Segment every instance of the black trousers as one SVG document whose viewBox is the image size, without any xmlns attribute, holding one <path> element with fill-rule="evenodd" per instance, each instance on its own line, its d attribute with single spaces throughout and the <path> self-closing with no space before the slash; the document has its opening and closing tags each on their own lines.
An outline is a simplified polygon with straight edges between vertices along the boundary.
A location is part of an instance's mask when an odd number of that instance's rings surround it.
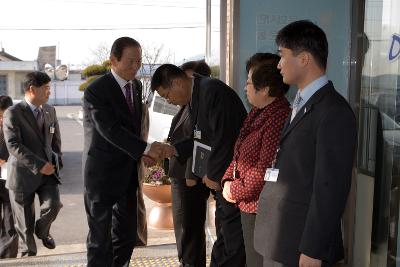
<svg viewBox="0 0 400 267">
<path fill-rule="evenodd" d="M 254 245 L 254 231 L 256 214 L 255 213 L 251 213 L 241 212 L 241 220 L 245 247 L 246 257 L 246 267 L 263 267 L 263 257 L 255 250 Z"/>
<path fill-rule="evenodd" d="M 178 257 L 183 266 L 204 267 L 206 266 L 206 248 L 205 225 L 207 206 L 207 201 L 209 194 L 209 190 L 204 184 L 200 183 L 192 187 L 187 187 L 185 179 L 175 178 L 171 178 L 172 202 L 174 229 L 178 253 Z"/>
<path fill-rule="evenodd" d="M 99 194 L 88 192 L 84 192 L 84 199 L 89 229 L 87 240 L 87 255 L 88 267 L 119 267 L 121 266 L 128 267 L 136 241 L 137 223 L 137 185 L 128 188 L 126 193 L 118 196 L 103 195 L 99 196 Z"/>
<path fill-rule="evenodd" d="M 0 258 L 16 258 L 18 253 L 18 236 L 14 226 L 13 216 L 10 202 L 8 189 L 5 186 L 5 180 L 0 179 Z"/>
<path fill-rule="evenodd" d="M 35 233 L 38 238 L 46 238 L 49 234 L 51 225 L 56 218 L 63 205 L 61 204 L 57 180 L 54 176 L 49 176 L 43 175 L 41 185 L 37 188 L 35 192 L 14 192 L 13 190 L 9 190 L 10 200 L 14 217 L 17 232 L 20 239 L 20 250 L 21 256 L 35 256 L 37 252 L 36 242 L 33 234 Z M 40 205 L 40 217 L 35 221 L 35 206 L 34 204 L 35 194 L 38 194 Z"/>
<path fill-rule="evenodd" d="M 246 263 L 246 259 L 244 243 L 242 230 L 240 210 L 233 204 L 226 201 L 223 197 L 221 191 L 216 191 L 215 194 L 216 203 L 215 226 L 216 224 L 217 239 L 214 244 L 212 251 L 210 267 L 244 267 Z"/>
</svg>

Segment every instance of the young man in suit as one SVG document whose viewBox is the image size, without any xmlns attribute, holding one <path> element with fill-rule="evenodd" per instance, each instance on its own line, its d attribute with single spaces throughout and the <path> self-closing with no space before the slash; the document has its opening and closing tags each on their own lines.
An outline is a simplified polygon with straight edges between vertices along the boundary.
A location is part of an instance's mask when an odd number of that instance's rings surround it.
<svg viewBox="0 0 400 267">
<path fill-rule="evenodd" d="M 58 162 L 62 168 L 61 157 L 61 141 L 58 121 L 54 107 L 45 104 L 48 100 L 50 93 L 50 77 L 45 73 L 36 71 L 27 74 L 24 81 L 25 95 L 24 100 L 6 110 L 3 121 L 3 127 L 6 144 L 9 152 L 7 186 L 9 190 L 11 203 L 17 231 L 20 239 L 21 256 L 36 256 L 37 249 L 33 233 L 41 240 L 44 246 L 50 249 L 55 249 L 55 243 L 50 233 L 50 227 L 62 206 L 58 186 L 60 180 L 55 168 L 54 155 L 58 156 Z M 35 223 L 35 211 L 34 202 L 35 194 L 39 195 L 40 207 L 40 217 Z"/>
<path fill-rule="evenodd" d="M 178 160 L 184 162 L 193 154 L 193 146 L 195 141 L 211 147 L 207 163 L 202 165 L 205 171 L 203 177 L 199 177 L 208 188 L 214 191 L 216 202 L 216 221 L 217 239 L 213 247 L 210 266 L 225 266 L 234 267 L 245 266 L 245 256 L 239 209 L 233 204 L 228 202 L 223 198 L 220 183 L 222 177 L 232 158 L 234 145 L 243 122 L 247 114 L 242 102 L 234 90 L 219 80 L 193 74 L 193 77 L 188 77 L 182 69 L 172 64 L 164 64 L 157 69 L 152 78 L 151 85 L 152 91 L 156 90 L 160 96 L 177 105 L 189 105 L 193 135 L 182 140 L 173 143 L 179 156 Z"/>
<path fill-rule="evenodd" d="M 325 74 L 328 54 L 328 43 L 324 32 L 317 26 L 309 21 L 296 21 L 286 26 L 278 33 L 276 40 L 281 57 L 278 67 L 285 83 L 298 86 L 298 90 L 291 115 L 288 119 L 282 133 L 276 159 L 275 170 L 265 177 L 266 182 L 260 196 L 254 236 L 255 249 L 264 257 L 264 266 L 293 266 L 310 267 L 331 266 L 344 257 L 341 227 L 341 220 L 350 187 L 356 141 L 356 122 L 354 114 L 348 103 L 336 90 Z"/>
<path fill-rule="evenodd" d="M 127 37 L 120 37 L 112 45 L 110 58 L 112 71 L 99 78 L 89 85 L 84 94 L 84 149 L 83 154 L 84 198 L 89 230 L 87 241 L 87 258 L 89 267 L 114 266 L 128 266 L 136 240 L 137 214 L 138 161 L 142 159 L 144 154 L 154 159 L 171 156 L 175 151 L 171 146 L 155 142 L 150 145 L 141 139 L 141 83 L 135 78 L 142 61 L 142 53 L 140 44 L 134 39 Z"/>
</svg>

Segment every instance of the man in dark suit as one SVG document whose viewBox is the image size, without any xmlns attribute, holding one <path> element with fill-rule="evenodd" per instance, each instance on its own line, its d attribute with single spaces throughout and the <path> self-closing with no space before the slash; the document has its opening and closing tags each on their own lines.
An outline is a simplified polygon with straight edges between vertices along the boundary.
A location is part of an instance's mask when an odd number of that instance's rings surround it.
<svg viewBox="0 0 400 267">
<path fill-rule="evenodd" d="M 171 156 L 174 152 L 173 146 L 158 143 L 148 144 L 140 138 L 141 130 L 141 84 L 135 77 L 141 65 L 142 56 L 140 44 L 134 39 L 127 37 L 121 37 L 116 40 L 110 50 L 111 72 L 99 78 L 89 85 L 84 94 L 84 149 L 83 154 L 84 198 L 89 230 L 87 241 L 87 258 L 89 267 L 112 266 L 128 266 L 136 240 L 137 209 L 138 161 L 142 159 L 144 154 L 154 159 Z"/>
<path fill-rule="evenodd" d="M 36 256 L 37 250 L 33 232 L 41 240 L 44 246 L 50 249 L 55 249 L 55 243 L 49 232 L 51 224 L 56 218 L 58 213 L 62 206 L 60 199 L 58 186 L 60 182 L 58 174 L 56 173 L 54 157 L 57 157 L 61 168 L 61 141 L 59 128 L 55 108 L 46 104 L 50 94 L 50 77 L 42 72 L 31 72 L 26 75 L 24 84 L 25 92 L 25 97 L 23 101 L 7 109 L 4 114 L 3 127 L 6 144 L 9 152 L 7 186 L 9 193 L 17 231 L 20 239 L 21 256 Z M 35 211 L 34 202 L 35 194 L 38 194 L 40 203 L 40 217 L 35 223 Z"/>
<path fill-rule="evenodd" d="M 233 148 L 243 122 L 247 114 L 242 102 L 236 93 L 228 86 L 219 80 L 196 75 L 189 77 L 177 66 L 169 64 L 164 64 L 157 69 L 152 78 L 151 85 L 152 91 L 156 90 L 161 96 L 173 104 L 180 105 L 189 105 L 192 128 L 194 135 L 181 141 L 173 143 L 179 156 L 178 160 L 184 162 L 193 154 L 193 146 L 195 141 L 212 148 L 207 161 L 203 162 L 204 174 L 200 177 L 207 186 L 214 191 L 216 199 L 216 221 L 217 239 L 213 247 L 210 266 L 227 266 L 232 267 L 245 265 L 245 256 L 239 209 L 233 204 L 228 202 L 223 198 L 220 183 L 222 177 L 232 158 Z"/>
<path fill-rule="evenodd" d="M 172 203 L 174 230 L 176 241 L 178 256 L 181 266 L 206 267 L 206 249 L 205 226 L 207 207 L 207 201 L 210 193 L 208 188 L 201 181 L 191 174 L 192 158 L 189 158 L 186 162 L 182 163 L 173 157 L 169 161 L 169 170 L 168 174 L 171 179 Z M 190 118 L 190 110 L 189 105 L 184 105 L 173 118 L 168 136 L 168 142 L 174 143 L 183 139 L 192 137 L 193 129 Z M 209 77 L 212 71 L 205 61 L 189 61 L 180 66 L 190 78 L 196 73 Z"/>
<path fill-rule="evenodd" d="M 255 249 L 264 257 L 264 266 L 291 266 L 311 267 L 330 266 L 342 259 L 344 255 L 341 228 L 341 221 L 351 182 L 353 162 L 356 142 L 356 122 L 354 114 L 348 103 L 336 90 L 325 74 L 328 54 L 328 43 L 324 32 L 316 25 L 308 21 L 298 21 L 285 26 L 278 34 L 276 38 L 281 57 L 278 65 L 285 83 L 298 86 L 298 90 L 293 106 L 292 114 L 289 118 L 283 130 L 276 158 L 275 170 L 265 177 L 266 183 L 260 196 L 254 236 Z"/>
</svg>

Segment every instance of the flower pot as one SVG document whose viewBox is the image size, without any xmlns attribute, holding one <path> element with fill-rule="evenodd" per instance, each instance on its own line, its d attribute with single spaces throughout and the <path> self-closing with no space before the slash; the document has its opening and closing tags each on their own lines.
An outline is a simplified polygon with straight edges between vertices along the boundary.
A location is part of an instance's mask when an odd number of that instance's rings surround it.
<svg viewBox="0 0 400 267">
<path fill-rule="evenodd" d="M 143 193 L 151 200 L 155 203 L 155 206 L 150 209 L 148 221 L 148 226 L 153 229 L 169 230 L 173 229 L 172 201 L 171 189 L 171 185 L 156 185 L 147 183 L 143 183 Z"/>
</svg>

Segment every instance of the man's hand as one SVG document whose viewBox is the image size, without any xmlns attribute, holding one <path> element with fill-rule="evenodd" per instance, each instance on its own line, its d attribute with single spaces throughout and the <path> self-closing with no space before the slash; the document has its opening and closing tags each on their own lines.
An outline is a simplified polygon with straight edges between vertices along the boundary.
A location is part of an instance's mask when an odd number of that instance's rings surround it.
<svg viewBox="0 0 400 267">
<path fill-rule="evenodd" d="M 5 165 L 7 161 L 2 159 L 0 159 L 0 167 L 4 167 L 2 166 Z"/>
<path fill-rule="evenodd" d="M 156 161 L 152 158 L 150 156 L 144 155 L 142 156 L 142 160 L 145 166 L 150 167 L 155 165 L 156 163 Z"/>
<path fill-rule="evenodd" d="M 299 263 L 299 267 L 321 267 L 322 262 L 320 261 L 322 260 L 312 258 L 304 254 L 301 254 L 300 256 Z"/>
<path fill-rule="evenodd" d="M 185 179 L 186 181 L 186 186 L 191 187 L 195 186 L 197 183 L 197 181 L 193 179 Z"/>
<path fill-rule="evenodd" d="M 45 175 L 50 175 L 54 173 L 55 172 L 55 168 L 54 167 L 51 163 L 47 162 L 42 168 L 40 171 L 40 173 L 44 174 Z"/>
<path fill-rule="evenodd" d="M 152 158 L 156 161 L 171 157 L 177 154 L 175 147 L 174 147 L 171 145 L 165 143 L 153 142 L 150 147 L 150 149 L 147 154 L 148 156 Z"/>
<path fill-rule="evenodd" d="M 231 182 L 232 181 L 227 181 L 224 183 L 223 192 L 223 196 L 225 199 L 227 201 L 231 203 L 236 203 L 236 201 L 232 199 L 232 195 L 230 190 Z"/>
<path fill-rule="evenodd" d="M 214 190 L 219 191 L 221 190 L 221 187 L 219 183 L 214 181 L 213 181 L 206 176 L 204 176 L 203 179 L 202 178 L 204 184 L 209 188 Z"/>
</svg>

